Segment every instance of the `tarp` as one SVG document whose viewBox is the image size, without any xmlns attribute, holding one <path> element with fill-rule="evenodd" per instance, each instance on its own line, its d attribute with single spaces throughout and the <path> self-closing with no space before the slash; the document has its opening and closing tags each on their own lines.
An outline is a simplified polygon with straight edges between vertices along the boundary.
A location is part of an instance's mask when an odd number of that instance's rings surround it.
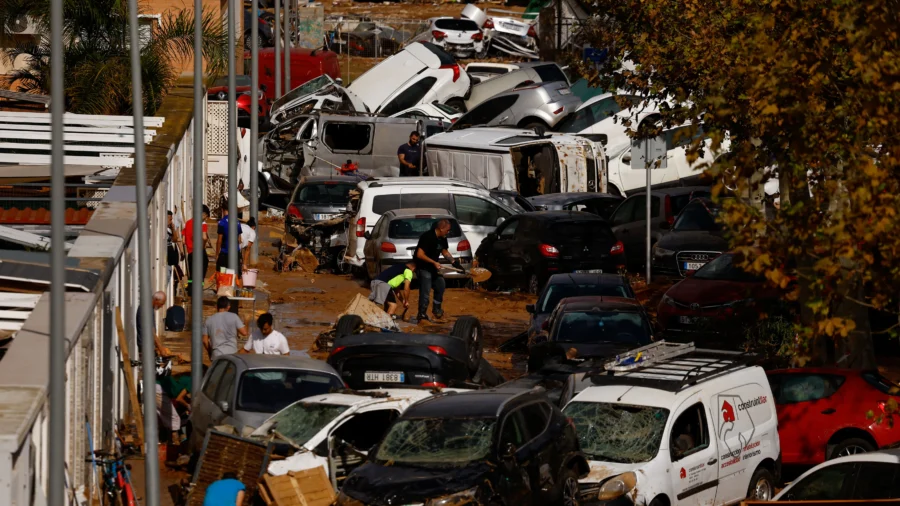
<svg viewBox="0 0 900 506">
<path fill-rule="evenodd" d="M 342 313 L 338 316 L 338 320 L 342 316 L 350 314 L 354 314 L 360 316 L 365 324 L 371 326 L 386 329 L 395 328 L 395 323 L 385 311 L 376 304 L 368 300 L 368 298 L 358 293 Z"/>
</svg>

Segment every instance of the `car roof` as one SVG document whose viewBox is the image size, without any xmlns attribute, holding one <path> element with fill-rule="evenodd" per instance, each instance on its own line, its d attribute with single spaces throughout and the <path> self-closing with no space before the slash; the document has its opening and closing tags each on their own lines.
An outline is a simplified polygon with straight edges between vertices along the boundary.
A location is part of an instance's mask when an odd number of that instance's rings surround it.
<svg viewBox="0 0 900 506">
<path fill-rule="evenodd" d="M 533 391 L 517 388 L 499 387 L 490 389 L 471 391 L 460 393 L 451 393 L 432 397 L 419 402 L 409 408 L 404 414 L 403 418 L 440 418 L 451 417 L 455 418 L 470 417 L 478 418 L 497 417 L 507 405 L 512 405 L 532 399 L 540 399 Z"/>
<path fill-rule="evenodd" d="M 692 193 L 693 192 L 704 192 L 711 193 L 711 188 L 707 186 L 690 186 L 688 187 L 679 187 L 663 188 L 651 190 L 651 195 L 656 196 L 667 195 L 674 196 L 678 196 Z M 645 194 L 646 190 L 644 190 L 633 193 L 632 196 L 641 195 Z M 696 197 L 700 199 L 705 197 Z"/>
<path fill-rule="evenodd" d="M 564 273 L 562 274 L 554 274 L 548 280 L 547 285 L 577 284 L 592 283 L 596 284 L 615 285 L 623 286 L 628 284 L 627 280 L 623 275 L 608 273 Z"/>
<path fill-rule="evenodd" d="M 303 179 L 299 184 L 316 183 L 328 182 L 330 181 L 344 183 L 353 183 L 355 184 L 359 181 L 358 178 L 350 176 L 308 176 Z"/>
<path fill-rule="evenodd" d="M 622 197 L 605 193 L 591 192 L 569 192 L 565 193 L 553 193 L 528 197 L 528 200 L 535 204 L 543 204 L 564 203 L 591 198 L 607 198 L 617 200 L 622 200 Z"/>
<path fill-rule="evenodd" d="M 488 191 L 485 187 L 477 183 L 451 178 L 431 176 L 425 176 L 421 177 L 377 177 L 364 181 L 359 182 L 358 186 L 363 189 L 393 186 L 441 186 L 450 185 Z"/>
<path fill-rule="evenodd" d="M 250 370 L 255 369 L 280 368 L 281 369 L 300 369 L 328 373 L 336 375 L 338 374 L 330 365 L 323 361 L 314 359 L 308 356 L 286 355 L 240 354 L 234 354 L 229 357 L 237 361 L 242 362 L 246 369 Z"/>
<path fill-rule="evenodd" d="M 397 218 L 402 218 L 415 217 L 423 215 L 431 215 L 438 217 L 456 220 L 456 219 L 447 209 L 429 208 L 405 208 L 403 209 L 398 209 L 387 211 L 382 215 L 386 217 Z"/>
<path fill-rule="evenodd" d="M 600 296 L 578 296 L 565 298 L 560 301 L 558 306 L 560 312 L 571 311 L 582 311 L 595 309 L 605 310 L 630 311 L 641 310 L 643 306 L 636 300 L 622 297 Z"/>
<path fill-rule="evenodd" d="M 549 211 L 537 211 L 525 213 L 521 215 L 544 221 L 558 222 L 563 221 L 583 221 L 587 222 L 594 221 L 606 223 L 606 220 L 596 215 L 589 213 L 580 211 L 558 210 L 551 210 Z"/>
<path fill-rule="evenodd" d="M 872 372 L 877 373 L 877 370 L 866 370 L 850 369 L 834 367 L 811 367 L 809 368 L 789 368 L 768 370 L 766 375 L 775 374 L 829 374 L 845 376 L 852 375 L 858 376 L 859 375 L 868 372 Z"/>
</svg>

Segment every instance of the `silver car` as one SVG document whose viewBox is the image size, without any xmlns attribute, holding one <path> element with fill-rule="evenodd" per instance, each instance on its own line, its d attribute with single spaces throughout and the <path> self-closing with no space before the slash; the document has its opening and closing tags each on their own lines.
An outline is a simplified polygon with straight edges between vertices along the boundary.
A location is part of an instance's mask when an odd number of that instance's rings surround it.
<svg viewBox="0 0 900 506">
<path fill-rule="evenodd" d="M 372 231 L 365 231 L 366 242 L 364 248 L 366 269 L 370 278 L 374 279 L 385 269 L 395 264 L 408 262 L 412 259 L 420 236 L 432 228 L 438 220 L 447 219 L 451 224 L 451 231 L 447 238 L 450 253 L 454 258 L 459 259 L 465 270 L 471 266 L 473 255 L 472 248 L 461 229 L 459 223 L 447 210 L 428 208 L 410 208 L 387 211 L 380 218 Z M 443 276 L 448 279 L 459 279 L 466 276 L 461 273 L 448 272 Z M 441 257 L 440 262 L 449 266 L 450 262 Z"/>
<path fill-rule="evenodd" d="M 244 427 L 257 427 L 275 413 L 298 400 L 346 387 L 337 372 L 325 362 L 305 357 L 247 354 L 234 354 L 216 357 L 204 377 L 200 393 L 193 399 L 189 423 L 191 427 L 190 447 L 193 452 L 200 452 L 207 432 L 213 427 L 225 424 L 233 426 L 240 433 Z"/>
<path fill-rule="evenodd" d="M 459 118 L 447 131 L 453 131 L 475 126 L 516 126 L 529 129 L 536 128 L 548 130 L 581 105 L 582 100 L 573 94 L 566 82 L 555 81 L 536 84 L 527 82 L 510 91 L 499 94 L 486 100 Z"/>
</svg>

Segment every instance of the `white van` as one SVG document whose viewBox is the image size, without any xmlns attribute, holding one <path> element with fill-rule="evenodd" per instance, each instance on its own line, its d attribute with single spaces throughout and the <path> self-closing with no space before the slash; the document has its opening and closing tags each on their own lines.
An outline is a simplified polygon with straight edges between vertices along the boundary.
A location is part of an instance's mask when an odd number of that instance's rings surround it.
<svg viewBox="0 0 900 506">
<path fill-rule="evenodd" d="M 483 239 L 508 217 L 523 211 L 493 196 L 490 191 L 475 183 L 446 178 L 430 177 L 400 177 L 396 178 L 375 178 L 358 183 L 357 189 L 361 193 L 358 198 L 353 198 L 348 205 L 355 214 L 354 221 L 349 230 L 349 243 L 346 260 L 355 267 L 362 267 L 365 263 L 365 231 L 371 232 L 383 213 L 396 209 L 423 208 L 446 209 L 455 217 L 469 242 L 472 253 L 476 252 Z"/>
<path fill-rule="evenodd" d="M 768 500 L 773 497 L 781 468 L 780 445 L 774 399 L 763 368 L 749 364 L 746 356 L 740 353 L 695 349 L 693 345 L 661 341 L 628 353 L 605 365 L 602 370 L 586 374 L 592 384 L 574 397 L 563 410 L 576 427 L 582 449 L 590 463 L 590 474 L 580 482 L 581 496 L 584 503 L 628 504 L 657 506 L 737 504 L 746 498 Z"/>
</svg>

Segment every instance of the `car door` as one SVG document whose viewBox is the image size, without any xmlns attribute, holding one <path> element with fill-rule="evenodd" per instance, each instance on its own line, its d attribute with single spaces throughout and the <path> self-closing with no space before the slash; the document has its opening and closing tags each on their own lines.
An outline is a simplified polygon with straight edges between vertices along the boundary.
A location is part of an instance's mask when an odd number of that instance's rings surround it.
<svg viewBox="0 0 900 506">
<path fill-rule="evenodd" d="M 512 261 L 510 255 L 516 243 L 516 232 L 522 220 L 514 216 L 501 225 L 496 234 L 496 239 L 487 243 L 487 265 L 491 272 L 500 279 L 505 279 L 514 274 L 516 266 L 512 265 Z"/>
<path fill-rule="evenodd" d="M 381 441 L 390 426 L 400 415 L 400 410 L 375 406 L 368 408 L 364 408 L 331 429 L 328 436 L 329 463 L 339 484 L 344 479 L 355 469 L 364 463 L 370 450 Z"/>
<path fill-rule="evenodd" d="M 484 198 L 472 195 L 453 194 L 454 213 L 466 237 L 475 251 L 488 234 L 495 231 L 511 214 L 495 203 Z"/>
<path fill-rule="evenodd" d="M 629 256 L 634 244 L 632 243 L 640 238 L 631 236 L 637 236 L 637 232 L 632 233 L 634 218 L 634 214 L 638 196 L 633 196 L 624 200 L 616 209 L 610 219 L 612 230 L 617 239 L 623 243 L 626 252 Z"/>
<path fill-rule="evenodd" d="M 370 233 L 371 240 L 367 240 L 364 249 L 366 267 L 369 277 L 373 280 L 381 271 L 379 251 L 380 251 L 380 243 L 382 242 L 381 233 L 385 227 L 386 219 L 382 216 Z"/>
<path fill-rule="evenodd" d="M 527 426 L 520 410 L 516 409 L 501 418 L 500 435 L 496 452 L 499 457 L 499 470 L 502 477 L 495 486 L 501 497 L 502 502 L 508 505 L 527 506 L 533 504 L 533 490 L 537 490 L 537 485 L 533 484 L 529 467 L 530 463 L 523 458 L 528 452 L 524 447 L 527 442 Z M 505 449 L 512 444 L 516 449 L 514 458 L 508 460 L 503 457 Z"/>
<path fill-rule="evenodd" d="M 191 423 L 192 429 L 196 432 L 197 438 L 194 445 L 201 445 L 207 430 L 211 425 L 215 395 L 226 367 L 226 360 L 222 359 L 217 359 L 212 365 L 200 392 L 192 402 Z"/>
<path fill-rule="evenodd" d="M 677 415 L 669 432 L 669 452 L 673 472 L 669 473 L 671 487 L 678 505 L 711 505 L 716 498 L 718 484 L 717 443 L 711 435 L 708 410 L 705 405 L 694 398 L 687 401 L 676 411 Z"/>
<path fill-rule="evenodd" d="M 225 367 L 211 406 L 210 427 L 212 427 L 226 423 L 233 425 L 239 430 L 242 428 L 237 426 L 231 418 L 235 408 L 234 402 L 235 386 L 237 379 L 237 366 L 231 361 L 226 359 L 225 363 Z"/>
<path fill-rule="evenodd" d="M 827 458 L 825 454 L 829 439 L 839 427 L 840 420 L 846 417 L 849 411 L 860 408 L 852 404 L 841 402 L 838 390 L 845 380 L 844 376 L 823 374 L 771 374 L 769 380 L 775 399 L 779 425 L 779 434 L 784 461 L 811 464 L 823 461 Z"/>
<path fill-rule="evenodd" d="M 841 462 L 821 468 L 805 477 L 794 483 L 790 487 L 780 499 L 782 501 L 835 501 L 846 500 L 852 495 L 860 468 L 860 462 Z"/>
<path fill-rule="evenodd" d="M 550 419 L 551 407 L 545 402 L 539 401 L 523 406 L 521 409 L 529 439 L 526 447 L 530 450 L 531 459 L 535 461 L 537 475 L 532 477 L 533 491 L 541 490 L 543 496 L 539 500 L 545 503 L 553 499 L 550 495 L 556 486 L 558 478 L 557 474 L 566 456 L 565 449 L 556 445 L 565 441 L 563 437 L 554 437 L 550 429 Z"/>
</svg>

